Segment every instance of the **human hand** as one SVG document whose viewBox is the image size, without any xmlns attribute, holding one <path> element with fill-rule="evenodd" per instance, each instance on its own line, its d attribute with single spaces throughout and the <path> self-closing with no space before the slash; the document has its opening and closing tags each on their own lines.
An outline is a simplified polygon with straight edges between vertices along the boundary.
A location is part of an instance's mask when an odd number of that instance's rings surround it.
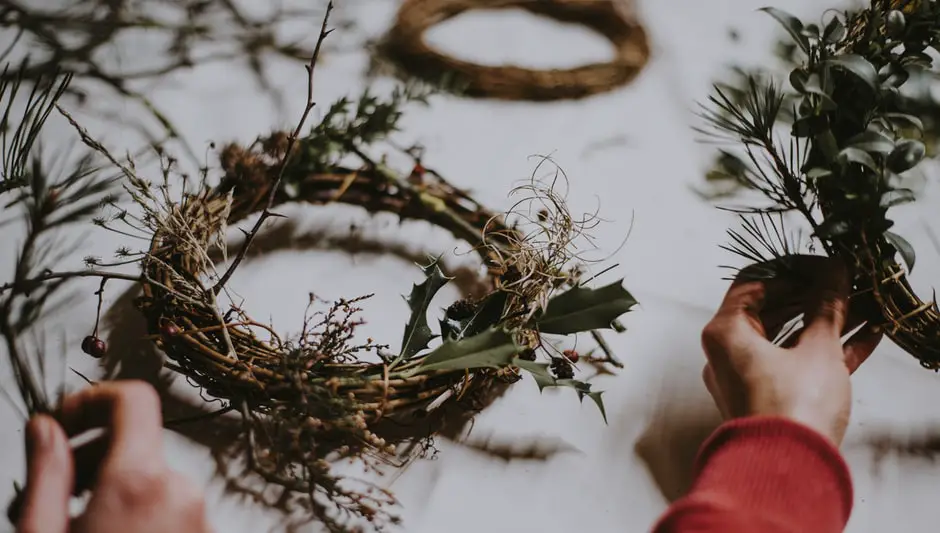
<svg viewBox="0 0 940 533">
<path fill-rule="evenodd" d="M 207 533 L 211 531 L 206 519 L 202 491 L 184 477 L 170 470 L 164 461 L 161 411 L 158 397 L 153 388 L 143 382 L 124 381 L 102 383 L 65 398 L 60 413 L 61 426 L 53 417 L 41 415 L 33 418 L 27 426 L 27 478 L 16 533 Z M 91 498 L 83 514 L 70 520 L 69 503 L 73 492 L 82 488 L 76 486 L 76 470 L 91 473 Z M 94 428 L 105 428 L 107 436 L 73 455 L 66 435 L 77 435 Z M 81 457 L 89 450 L 92 457 Z"/>
<path fill-rule="evenodd" d="M 865 322 L 850 313 L 848 301 L 850 288 L 849 276 L 842 262 L 824 257 L 800 255 L 786 258 L 792 267 L 788 273 L 766 281 L 750 281 L 745 272 L 731 286 L 719 310 L 703 330 L 702 343 L 708 361 L 703 371 L 703 380 L 725 419 L 749 416 L 782 416 L 803 424 L 822 434 L 837 446 L 841 444 L 849 419 L 851 404 L 850 376 L 869 356 L 881 340 L 882 333 L 866 324 L 843 345 L 841 338 Z M 772 341 L 787 322 L 801 312 L 805 313 L 804 328 L 785 345 L 777 346 Z"/>
</svg>

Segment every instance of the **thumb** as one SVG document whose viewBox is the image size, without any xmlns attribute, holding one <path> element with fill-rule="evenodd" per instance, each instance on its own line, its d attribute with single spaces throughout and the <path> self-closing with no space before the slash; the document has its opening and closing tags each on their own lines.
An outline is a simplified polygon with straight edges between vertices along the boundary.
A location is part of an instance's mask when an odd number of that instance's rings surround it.
<svg viewBox="0 0 940 533">
<path fill-rule="evenodd" d="M 67 533 L 69 521 L 69 506 L 73 484 L 73 462 L 67 438 L 61 426 L 52 418 L 44 415 L 39 415 L 31 420 L 26 428 L 27 466 L 27 485 L 24 492 L 23 502 L 17 528 L 17 533 Z"/>
<path fill-rule="evenodd" d="M 804 321 L 807 325 L 800 337 L 798 344 L 838 341 L 846 324 L 848 308 L 848 299 L 850 291 L 850 280 L 848 271 L 842 260 L 830 259 L 819 274 L 813 287 L 814 295 L 808 302 L 808 306 L 805 311 Z"/>
</svg>

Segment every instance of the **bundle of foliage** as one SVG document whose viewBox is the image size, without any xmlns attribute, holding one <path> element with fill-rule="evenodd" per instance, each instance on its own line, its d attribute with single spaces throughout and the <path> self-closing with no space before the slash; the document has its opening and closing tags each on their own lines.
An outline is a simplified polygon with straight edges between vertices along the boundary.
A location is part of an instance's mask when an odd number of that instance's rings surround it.
<svg viewBox="0 0 940 533">
<path fill-rule="evenodd" d="M 746 156 L 739 169 L 740 179 L 765 199 L 767 204 L 742 211 L 746 231 L 731 231 L 734 243 L 728 248 L 755 263 L 785 257 L 798 250 L 783 228 L 784 213 L 796 213 L 811 229 L 812 243 L 829 255 L 841 257 L 850 265 L 854 276 L 853 304 L 866 312 L 869 323 L 881 327 L 899 345 L 930 369 L 940 369 L 940 312 L 935 301 L 923 302 L 912 289 L 900 260 L 911 270 L 915 261 L 914 247 L 892 230 L 891 209 L 915 199 L 911 191 L 903 187 L 903 177 L 924 160 L 928 149 L 923 136 L 925 118 L 910 113 L 909 102 L 900 92 L 912 76 L 930 69 L 940 38 L 940 2 L 924 0 L 873 0 L 865 10 L 829 15 L 820 24 L 804 23 L 779 9 L 765 8 L 788 32 L 802 59 L 787 80 L 796 95 L 789 101 L 771 78 L 748 78 L 745 93 L 735 100 L 719 86 L 704 114 L 712 133 L 741 144 Z M 781 120 L 784 111 L 790 111 L 792 120 Z"/>
</svg>

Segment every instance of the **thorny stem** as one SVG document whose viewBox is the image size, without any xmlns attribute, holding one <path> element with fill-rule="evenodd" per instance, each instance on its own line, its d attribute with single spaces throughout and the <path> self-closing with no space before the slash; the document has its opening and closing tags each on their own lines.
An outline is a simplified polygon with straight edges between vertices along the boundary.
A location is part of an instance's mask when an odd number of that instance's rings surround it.
<svg viewBox="0 0 940 533">
<path fill-rule="evenodd" d="M 289 137 L 286 150 L 281 163 L 277 177 L 269 192 L 266 205 L 250 232 L 246 234 L 245 242 L 230 266 L 211 290 L 213 294 L 218 294 L 223 288 L 245 257 L 252 242 L 259 232 L 264 222 L 270 217 L 275 215 L 271 211 L 277 193 L 289 162 L 293 154 L 293 149 L 304 125 L 310 113 L 316 104 L 313 97 L 314 81 L 314 72 L 323 41 L 334 30 L 327 30 L 329 17 L 334 6 L 331 0 L 327 5 L 319 36 L 313 53 L 309 63 L 306 67 L 308 76 L 306 105 L 298 124 Z"/>
<path fill-rule="evenodd" d="M 19 281 L 10 282 L 0 285 L 0 294 L 12 289 L 20 293 L 21 287 L 26 288 L 40 284 L 44 282 L 59 279 L 64 279 L 82 277 L 99 277 L 104 280 L 111 279 L 118 279 L 136 282 L 141 281 L 142 277 L 140 275 L 136 275 L 113 272 L 105 272 L 90 270 L 83 271 L 49 272 L 36 277 Z"/>
<path fill-rule="evenodd" d="M 103 301 L 103 297 L 105 286 L 109 278 L 103 277 L 100 284 L 99 289 L 95 293 L 98 298 L 97 308 L 96 313 L 96 319 L 95 324 L 92 336 L 97 337 L 98 335 L 99 325 L 100 323 L 101 309 Z"/>
</svg>

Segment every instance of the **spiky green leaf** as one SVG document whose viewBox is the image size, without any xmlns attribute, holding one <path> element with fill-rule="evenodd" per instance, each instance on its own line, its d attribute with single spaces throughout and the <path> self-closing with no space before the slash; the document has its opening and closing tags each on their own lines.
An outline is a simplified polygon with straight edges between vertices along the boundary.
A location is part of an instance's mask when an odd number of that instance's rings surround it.
<svg viewBox="0 0 940 533">
<path fill-rule="evenodd" d="M 543 315 L 537 319 L 537 326 L 542 333 L 565 335 L 580 332 L 601 329 L 610 329 L 616 319 L 633 308 L 638 302 L 623 286 L 623 279 L 609 285 L 596 289 L 577 286 L 551 299 Z"/>
<path fill-rule="evenodd" d="M 480 368 L 499 368 L 512 365 L 516 355 L 521 349 L 510 334 L 500 329 L 492 329 L 475 336 L 446 342 L 431 352 L 411 374 L 437 370 L 466 370 Z"/>
<path fill-rule="evenodd" d="M 422 283 L 414 285 L 410 295 L 406 300 L 411 310 L 411 315 L 405 327 L 401 349 L 401 356 L 407 358 L 425 349 L 434 336 L 427 323 L 427 313 L 429 305 L 436 294 L 450 279 L 446 277 L 440 269 L 437 260 L 433 260 L 430 264 L 422 268 L 426 278 Z"/>
</svg>

